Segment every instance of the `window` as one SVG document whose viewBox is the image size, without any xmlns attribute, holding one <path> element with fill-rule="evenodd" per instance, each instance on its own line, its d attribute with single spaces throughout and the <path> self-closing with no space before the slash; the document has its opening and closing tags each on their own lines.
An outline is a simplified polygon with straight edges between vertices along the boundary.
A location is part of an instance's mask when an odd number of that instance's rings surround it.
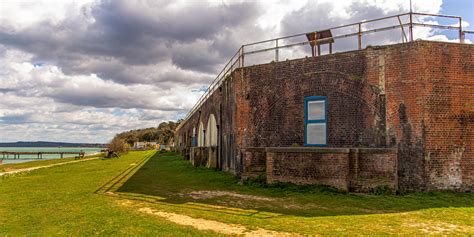
<svg viewBox="0 0 474 237">
<path fill-rule="evenodd" d="M 305 135 L 304 140 L 305 146 L 327 146 L 327 124 L 326 101 L 326 96 L 311 96 L 305 98 L 304 104 L 305 108 L 304 111 L 305 121 L 304 126 L 305 124 Z"/>
</svg>

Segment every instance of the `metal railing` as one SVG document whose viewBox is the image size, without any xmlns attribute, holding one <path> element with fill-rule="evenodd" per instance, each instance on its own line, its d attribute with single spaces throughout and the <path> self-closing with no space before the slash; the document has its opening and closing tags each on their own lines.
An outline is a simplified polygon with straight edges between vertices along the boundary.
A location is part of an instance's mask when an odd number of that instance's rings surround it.
<svg viewBox="0 0 474 237">
<path fill-rule="evenodd" d="M 333 32 L 342 31 L 328 38 L 309 40 L 300 38 L 315 32 L 309 32 L 265 40 L 242 45 L 227 63 L 186 116 L 182 122 L 177 128 L 177 131 L 201 106 L 223 82 L 225 78 L 231 74 L 234 70 L 245 66 L 245 61 L 248 56 L 270 51 L 274 51 L 274 56 L 273 60 L 263 60 L 263 64 L 272 61 L 278 62 L 280 59 L 280 51 L 286 49 L 309 45 L 317 45 L 318 49 L 318 55 L 321 55 L 319 48 L 322 44 L 326 44 L 328 40 L 336 41 L 351 37 L 357 37 L 357 50 L 363 49 L 363 36 L 386 31 L 400 29 L 401 42 L 413 42 L 415 37 L 414 32 L 414 27 L 422 27 L 441 30 L 456 30 L 459 42 L 464 44 L 465 34 L 474 34 L 474 31 L 467 31 L 462 29 L 462 18 L 458 16 L 410 12 L 401 14 L 390 16 L 329 28 L 323 30 Z M 420 22 L 418 17 L 427 18 L 440 18 L 456 20 L 455 24 L 446 25 Z M 372 27 L 368 25 L 381 23 L 384 25 Z M 383 21 L 396 20 L 394 25 Z M 329 53 L 332 54 L 332 44 Z M 347 50 L 342 50 L 338 52 L 349 51 Z"/>
</svg>

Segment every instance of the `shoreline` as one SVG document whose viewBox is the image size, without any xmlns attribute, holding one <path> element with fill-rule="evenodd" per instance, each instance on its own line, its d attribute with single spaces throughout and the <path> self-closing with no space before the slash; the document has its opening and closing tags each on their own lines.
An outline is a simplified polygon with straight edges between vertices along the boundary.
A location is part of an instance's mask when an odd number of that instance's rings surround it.
<svg viewBox="0 0 474 237">
<path fill-rule="evenodd" d="M 100 154 L 103 148 L 97 147 L 98 148 L 82 147 L 0 147 L 0 151 L 21 151 L 30 150 L 35 152 L 37 151 L 41 152 L 42 151 L 49 151 L 51 150 L 56 151 L 60 150 L 83 151 L 85 152 L 85 157 L 96 156 Z M 3 160 L 0 156 L 0 165 L 15 164 L 27 163 L 28 162 L 46 160 L 52 160 L 61 159 L 60 156 L 53 155 L 50 157 L 43 157 L 42 159 L 38 159 L 33 157 L 24 156 L 19 159 L 8 159 Z M 66 155 L 62 158 L 71 158 L 76 155 Z M 91 150 L 93 151 L 86 151 Z"/>
</svg>

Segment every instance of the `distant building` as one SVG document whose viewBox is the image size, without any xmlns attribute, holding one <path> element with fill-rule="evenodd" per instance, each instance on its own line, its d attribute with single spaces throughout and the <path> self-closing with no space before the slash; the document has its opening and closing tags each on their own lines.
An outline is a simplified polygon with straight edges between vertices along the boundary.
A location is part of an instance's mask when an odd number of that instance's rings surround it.
<svg viewBox="0 0 474 237">
<path fill-rule="evenodd" d="M 159 148 L 159 144 L 158 144 L 155 142 L 135 142 L 133 146 L 134 149 L 155 149 Z"/>
<path fill-rule="evenodd" d="M 161 144 L 159 146 L 159 150 L 171 151 L 173 149 L 174 145 L 174 144 L 169 145 Z"/>
<path fill-rule="evenodd" d="M 134 149 L 143 149 L 145 146 L 145 142 L 135 142 L 133 146 Z"/>
</svg>

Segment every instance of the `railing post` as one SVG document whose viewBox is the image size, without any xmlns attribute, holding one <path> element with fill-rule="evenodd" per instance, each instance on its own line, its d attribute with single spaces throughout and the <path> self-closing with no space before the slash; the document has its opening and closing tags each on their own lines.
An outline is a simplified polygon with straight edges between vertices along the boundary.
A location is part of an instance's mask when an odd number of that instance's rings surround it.
<svg viewBox="0 0 474 237">
<path fill-rule="evenodd" d="M 244 63 L 244 55 L 245 55 L 244 51 L 244 47 L 242 44 L 241 51 L 242 65 L 243 68 L 245 64 Z"/>
<path fill-rule="evenodd" d="M 399 22 L 402 33 L 402 43 L 404 43 L 404 42 L 409 40 L 407 38 L 406 35 L 404 28 L 404 27 L 401 20 L 399 15 L 398 14 L 397 18 Z"/>
<path fill-rule="evenodd" d="M 239 48 L 238 53 L 239 67 L 239 68 L 242 67 L 241 58 L 241 48 Z"/>
<path fill-rule="evenodd" d="M 278 44 L 278 40 L 277 38 L 275 42 L 276 42 L 275 60 L 277 63 L 279 60 L 279 53 Z"/>
<path fill-rule="evenodd" d="M 361 23 L 359 23 L 358 26 L 358 49 L 361 50 L 362 48 L 362 41 L 361 43 L 362 39 L 362 35 L 361 31 L 362 31 L 361 27 Z"/>
<path fill-rule="evenodd" d="M 462 19 L 463 18 L 459 17 L 459 33 L 460 43 L 464 43 L 464 37 L 462 29 Z"/>
<path fill-rule="evenodd" d="M 410 19 L 409 30 L 410 38 L 410 42 L 413 42 L 413 22 L 412 17 L 413 13 L 411 12 L 409 13 Z"/>
</svg>

